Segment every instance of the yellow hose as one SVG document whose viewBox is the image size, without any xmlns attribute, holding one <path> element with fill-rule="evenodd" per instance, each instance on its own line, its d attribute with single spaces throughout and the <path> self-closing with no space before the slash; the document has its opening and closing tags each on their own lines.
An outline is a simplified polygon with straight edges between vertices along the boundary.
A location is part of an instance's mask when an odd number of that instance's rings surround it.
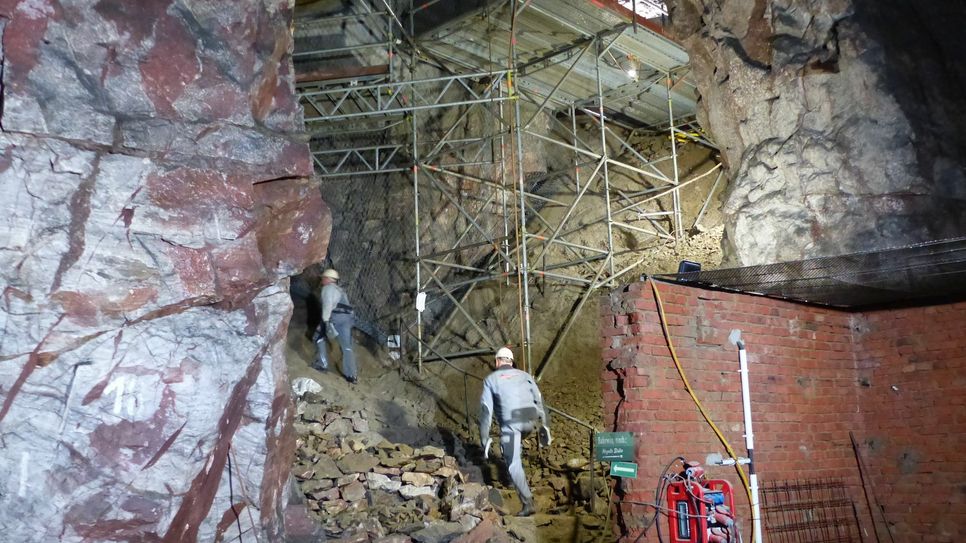
<svg viewBox="0 0 966 543">
<path fill-rule="evenodd" d="M 674 363 L 687 391 L 706 421 L 710 426 L 730 456 L 735 462 L 734 466 L 743 485 L 748 499 L 750 509 L 752 505 L 752 497 L 750 484 L 745 473 L 738 463 L 738 457 L 734 450 L 722 433 L 712 420 L 710 416 L 696 395 L 687 378 L 683 368 L 676 354 L 668 327 L 661 297 L 655 281 L 649 280 L 654 294 L 662 328 Z M 755 541 L 754 526 L 752 522 L 752 541 Z"/>
</svg>

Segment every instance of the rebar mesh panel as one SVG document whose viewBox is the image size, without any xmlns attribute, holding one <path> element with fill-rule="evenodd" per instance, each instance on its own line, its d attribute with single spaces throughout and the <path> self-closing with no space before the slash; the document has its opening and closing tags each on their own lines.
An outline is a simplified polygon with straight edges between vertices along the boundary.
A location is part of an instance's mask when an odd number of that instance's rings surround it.
<svg viewBox="0 0 966 543">
<path fill-rule="evenodd" d="M 939 302 L 956 300 L 966 297 L 966 236 L 892 249 L 749 267 L 660 275 L 655 278 L 718 289 L 756 294 L 802 302 L 854 309 L 910 302 Z"/>
<path fill-rule="evenodd" d="M 832 543 L 861 542 L 856 509 L 845 482 L 839 479 L 811 479 L 807 480 L 764 482 L 761 490 L 764 531 L 768 541 L 778 543 Z"/>
</svg>

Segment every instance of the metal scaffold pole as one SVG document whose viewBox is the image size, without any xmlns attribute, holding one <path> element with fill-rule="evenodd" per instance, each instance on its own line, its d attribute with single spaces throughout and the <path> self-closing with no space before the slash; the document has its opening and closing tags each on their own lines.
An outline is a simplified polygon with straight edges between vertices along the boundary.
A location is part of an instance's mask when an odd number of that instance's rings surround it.
<svg viewBox="0 0 966 543">
<path fill-rule="evenodd" d="M 426 9 L 435 3 L 345 0 L 341 15 L 314 17 L 299 32 L 308 46 L 296 52 L 303 63 L 330 56 L 345 60 L 346 68 L 313 68 L 312 79 L 299 82 L 299 98 L 312 139 L 312 159 L 319 178 L 412 184 L 412 228 L 415 239 L 404 262 L 388 262 L 396 289 L 413 291 L 415 318 L 404 325 L 416 342 L 406 358 L 421 371 L 442 354 L 454 358 L 485 352 L 503 342 L 517 343 L 522 369 L 539 376 L 563 351 L 561 342 L 574 327 L 575 315 L 567 316 L 549 346 L 540 342 L 550 322 L 531 307 L 531 289 L 556 283 L 578 288 L 577 313 L 597 288 L 612 286 L 639 266 L 643 249 L 686 236 L 679 193 L 711 171 L 681 182 L 675 136 L 688 134 L 693 103 L 682 67 L 687 55 L 674 44 L 647 31 L 632 33 L 633 23 L 615 19 L 602 9 L 593 19 L 557 7 L 576 5 L 577 0 L 499 0 L 444 21 L 435 21 Z M 672 147 L 659 158 L 641 150 L 635 131 L 663 138 L 663 118 L 668 120 Z M 311 38 L 354 24 L 333 49 L 321 49 Z M 496 287 L 504 308 L 492 310 L 487 287 Z M 541 152 L 548 154 L 546 172 L 527 158 Z M 717 179 L 695 222 L 701 219 L 718 185 Z M 409 307 L 392 307 L 393 318 L 408 314 Z M 415 18 L 427 19 L 417 40 Z M 534 26 L 554 30 L 534 35 Z M 408 271 L 414 254 L 415 278 Z M 635 240 L 623 245 L 622 234 Z M 368 4 L 381 4 L 378 13 Z"/>
<path fill-rule="evenodd" d="M 528 373 L 532 373 L 530 305 L 529 296 L 529 269 L 528 265 L 526 195 L 522 135 L 523 127 L 521 121 L 520 97 L 515 87 L 518 83 L 512 70 L 516 63 L 516 51 L 515 18 L 520 15 L 516 8 L 517 2 L 514 0 L 511 4 L 511 17 L 509 67 L 511 76 L 515 79 L 508 79 L 508 90 L 513 101 L 514 113 L 513 129 L 515 134 L 516 152 L 514 157 L 519 197 L 518 223 L 520 260 L 517 264 L 519 271 L 518 275 L 520 282 L 523 335 L 522 340 L 524 367 Z M 526 8 L 526 4 L 519 10 L 521 11 Z"/>
<path fill-rule="evenodd" d="M 525 370 L 532 373 L 531 348 L 531 330 L 529 292 L 529 276 L 527 247 L 526 208 L 526 198 L 523 168 L 523 155 L 522 138 L 520 122 L 520 104 L 518 100 L 514 102 L 516 141 L 517 152 L 515 156 L 518 181 L 519 197 L 519 203 L 520 259 L 519 265 L 522 294 L 522 315 L 524 331 L 523 340 Z"/>
<path fill-rule="evenodd" d="M 603 158 L 602 177 L 603 177 L 606 214 L 608 262 L 608 278 L 613 278 L 614 274 L 613 224 L 610 201 L 610 186 L 606 135 L 607 131 L 604 110 L 604 102 L 600 70 L 600 57 L 605 53 L 601 48 L 600 38 L 597 38 L 597 51 L 595 62 L 597 93 L 601 148 L 601 154 Z"/>
<path fill-rule="evenodd" d="M 571 104 L 569 108 L 570 113 L 572 136 L 572 145 L 576 148 L 578 142 L 576 122 L 576 108 L 574 104 Z M 574 178 L 575 192 L 580 192 L 580 156 L 575 149 L 574 153 Z"/>
<path fill-rule="evenodd" d="M 506 143 L 501 126 L 497 122 L 497 128 L 501 130 L 500 141 L 500 166 L 501 204 L 504 238 L 503 249 L 506 254 L 510 254 L 509 240 L 510 238 L 510 229 L 508 208 L 507 189 L 506 152 Z M 504 261 L 504 271 L 507 277 L 506 284 L 509 285 L 509 275 L 511 271 L 509 261 Z M 499 119 L 505 119 L 505 107 L 502 101 L 498 104 L 499 110 Z M 500 96 L 502 97 L 504 89 L 500 88 Z"/>
<path fill-rule="evenodd" d="M 417 361 L 417 367 L 420 373 L 422 372 L 423 355 L 423 331 L 422 314 L 419 301 L 422 287 L 421 276 L 421 256 L 419 210 L 419 166 L 417 112 L 414 110 L 410 112 L 411 119 L 412 171 L 414 197 L 415 279 L 414 307 L 416 311 Z M 414 82 L 416 78 L 416 60 L 415 55 L 410 60 L 410 77 Z M 410 0 L 409 21 L 411 35 L 414 27 L 412 3 Z M 412 104 L 416 102 L 416 92 L 415 85 L 413 85 L 411 95 Z"/>
<path fill-rule="evenodd" d="M 672 94 L 672 82 L 671 73 L 667 72 L 666 84 L 667 92 L 667 105 L 669 120 L 669 135 L 671 143 L 673 171 L 673 184 L 677 187 L 679 184 L 679 172 L 675 131 Z M 680 191 L 676 188 L 672 193 L 673 209 L 674 213 L 673 224 L 675 243 L 681 242 L 683 232 L 683 222 L 681 210 Z"/>
</svg>

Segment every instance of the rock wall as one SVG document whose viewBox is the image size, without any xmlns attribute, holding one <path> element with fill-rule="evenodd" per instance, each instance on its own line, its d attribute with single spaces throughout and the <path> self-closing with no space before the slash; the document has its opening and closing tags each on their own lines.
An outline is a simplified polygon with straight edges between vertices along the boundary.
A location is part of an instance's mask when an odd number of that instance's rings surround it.
<svg viewBox="0 0 966 543">
<path fill-rule="evenodd" d="M 277 540 L 281 529 L 278 519 L 294 448 L 291 406 L 282 345 L 291 308 L 286 278 L 325 256 L 330 226 L 329 211 L 307 176 L 312 174 L 308 146 L 293 135 L 303 124 L 294 96 L 291 65 L 290 1 L 236 2 L 161 0 L 151 2 L 12 0 L 0 2 L 3 59 L 0 176 L 0 447 L 0 528 L 4 541 L 212 541 L 235 538 L 239 530 Z"/>
<path fill-rule="evenodd" d="M 901 245 L 960 235 L 966 231 L 966 139 L 956 124 L 966 109 L 966 74 L 956 55 L 966 40 L 958 29 L 966 20 L 966 6 L 952 2 L 904 2 L 897 0 L 668 0 L 673 30 L 688 48 L 701 97 L 701 121 L 719 144 L 733 181 L 726 204 L 726 258 L 733 264 L 748 265 Z"/>
</svg>

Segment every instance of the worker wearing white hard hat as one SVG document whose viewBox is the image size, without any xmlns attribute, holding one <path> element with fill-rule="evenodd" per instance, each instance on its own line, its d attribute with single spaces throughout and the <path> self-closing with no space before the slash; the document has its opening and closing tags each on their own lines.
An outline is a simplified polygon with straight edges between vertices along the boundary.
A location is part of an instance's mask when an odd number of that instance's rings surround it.
<svg viewBox="0 0 966 543">
<path fill-rule="evenodd" d="M 550 445 L 550 437 L 541 394 L 531 375 L 513 367 L 513 352 L 505 346 L 495 353 L 495 370 L 484 380 L 481 400 L 480 429 L 481 443 L 484 449 L 484 455 L 487 459 L 493 441 L 489 436 L 492 418 L 495 413 L 501 431 L 500 444 L 509 474 L 523 505 L 520 516 L 529 516 L 535 512 L 533 497 L 527 482 L 522 463 L 522 439 L 539 425 L 541 445 Z"/>
<path fill-rule="evenodd" d="M 326 371 L 329 366 L 325 337 L 331 340 L 337 339 L 342 351 L 342 367 L 345 378 L 351 383 L 357 382 L 358 372 L 353 352 L 352 329 L 354 325 L 354 318 L 353 309 L 344 290 L 335 283 L 339 280 L 339 273 L 335 270 L 330 268 L 323 271 L 322 276 L 322 287 L 320 295 L 322 308 L 321 315 L 321 323 L 314 337 L 317 349 L 317 355 L 314 367 L 321 371 Z"/>
</svg>

